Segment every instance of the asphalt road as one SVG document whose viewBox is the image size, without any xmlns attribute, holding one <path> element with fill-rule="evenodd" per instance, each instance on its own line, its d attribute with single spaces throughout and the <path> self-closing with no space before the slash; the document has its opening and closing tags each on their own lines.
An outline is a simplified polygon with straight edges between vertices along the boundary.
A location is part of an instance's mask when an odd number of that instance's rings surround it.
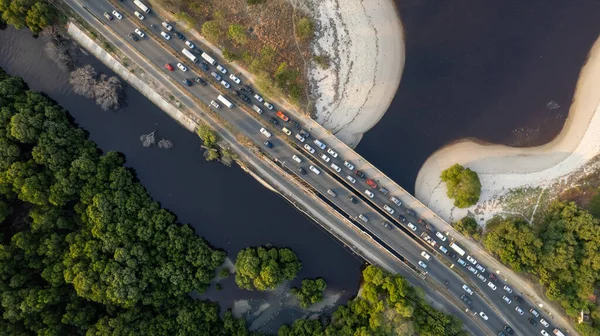
<svg viewBox="0 0 600 336">
<path fill-rule="evenodd" d="M 536 327 L 531 326 L 527 320 L 530 304 L 518 304 L 527 313 L 520 317 L 514 310 L 515 304 L 514 296 L 502 291 L 503 284 L 495 280 L 498 290 L 493 290 L 466 270 L 461 270 L 468 280 L 464 280 L 454 271 L 446 265 L 452 263 L 454 268 L 463 268 L 453 259 L 442 253 L 435 253 L 433 249 L 418 238 L 409 236 L 406 232 L 411 232 L 399 218 L 399 213 L 417 226 L 417 235 L 426 230 L 416 217 L 407 214 L 406 209 L 391 202 L 388 195 L 368 186 L 365 181 L 357 176 L 345 166 L 341 157 L 335 158 L 324 150 L 320 150 L 312 141 L 312 137 L 307 139 L 306 143 L 316 150 L 315 156 L 305 151 L 300 152 L 279 138 L 275 131 L 276 127 L 269 123 L 269 118 L 275 118 L 274 111 L 270 111 L 252 97 L 253 103 L 263 109 L 262 122 L 257 121 L 254 117 L 236 107 L 228 109 L 223 106 L 217 112 L 262 147 L 263 151 L 273 156 L 297 174 L 334 204 L 356 220 L 362 229 L 369 232 L 370 236 L 385 246 L 396 255 L 404 257 L 417 269 L 419 259 L 427 264 L 427 268 L 422 270 L 429 279 L 437 282 L 437 288 L 447 288 L 448 293 L 458 298 L 465 293 L 472 301 L 471 310 L 478 312 L 483 311 L 490 319 L 484 323 L 495 333 L 507 323 L 517 330 L 517 334 L 526 335 L 540 334 L 540 324 Z M 180 51 L 187 46 L 172 33 L 168 32 L 172 38 L 168 41 L 159 35 L 161 30 L 167 32 L 154 12 L 149 14 L 141 13 L 146 17 L 142 22 L 133 15 L 134 10 L 139 10 L 132 2 L 126 1 L 121 4 L 127 9 L 119 12 L 128 15 L 122 20 L 106 20 L 102 15 L 105 11 L 110 13 L 114 8 L 110 3 L 103 1 L 84 1 L 85 6 L 117 34 L 125 38 L 137 27 L 147 34 L 154 34 L 158 39 L 162 39 L 181 57 L 175 58 L 160 45 L 147 36 L 137 43 L 129 39 L 131 46 L 158 67 L 163 69 L 163 75 L 170 76 L 178 82 L 188 79 L 192 80 L 198 76 L 208 79 L 212 71 L 219 73 L 232 85 L 232 89 L 241 87 L 228 78 L 229 72 L 224 75 L 211 66 L 209 71 L 205 72 L 197 65 L 189 66 L 188 72 L 183 72 L 176 68 L 177 61 L 185 61 L 186 65 L 192 64 Z M 221 92 L 210 85 L 202 87 L 195 83 L 190 87 L 180 87 L 208 104 Z M 273 135 L 269 140 L 274 146 L 270 149 L 262 144 L 267 139 L 258 131 L 262 127 L 269 129 Z M 385 203 L 395 210 L 393 216 L 383 215 L 381 209 L 374 207 L 373 203 L 380 207 Z M 466 283 L 480 292 L 470 296 L 461 287 Z M 295 132 L 293 125 L 279 120 L 278 128 L 285 127 Z M 311 164 L 317 167 L 322 172 L 318 176 L 308 169 Z M 420 255 L 425 249 L 432 257 L 428 262 Z M 331 168 L 331 163 L 335 163 L 343 171 L 339 174 Z M 365 196 L 364 190 L 371 190 L 374 194 L 372 200 Z M 230 98 L 235 96 L 232 91 L 219 86 Z M 81 6 L 73 6 L 76 2 L 67 1 L 78 13 L 82 10 Z M 177 70 L 171 72 L 163 67 L 168 62 Z M 509 296 L 513 302 L 509 305 L 502 300 L 503 295 Z M 355 217 L 364 214 L 369 220 L 365 223 Z M 436 249 L 441 243 L 432 231 L 428 234 L 437 241 Z M 358 199 L 358 203 L 354 204 L 347 199 L 351 195 Z M 301 164 L 291 160 L 294 154 L 301 158 Z M 346 176 L 353 176 L 357 183 L 350 183 Z M 327 194 L 327 190 L 333 190 L 337 196 L 333 197 Z M 324 154 L 331 160 L 326 163 L 320 156 Z M 299 166 L 305 170 L 306 174 L 297 173 Z M 181 101 L 185 97 L 178 93 L 174 95 Z M 384 227 L 381 222 L 390 222 L 390 228 Z M 488 302 L 482 298 L 479 293 L 483 293 Z M 354 238 L 365 240 L 364 235 Z M 194 42 L 197 51 L 200 46 Z M 473 329 L 467 318 L 467 325 Z M 491 330 L 486 330 L 484 334 L 489 334 Z M 444 263 L 438 258 L 445 258 Z"/>
</svg>

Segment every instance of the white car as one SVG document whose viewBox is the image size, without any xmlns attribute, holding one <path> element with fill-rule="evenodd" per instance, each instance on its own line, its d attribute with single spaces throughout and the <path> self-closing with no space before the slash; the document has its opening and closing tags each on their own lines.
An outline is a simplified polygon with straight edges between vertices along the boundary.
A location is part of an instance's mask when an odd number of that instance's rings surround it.
<svg viewBox="0 0 600 336">
<path fill-rule="evenodd" d="M 231 86 L 227 81 L 223 80 L 219 83 L 222 85 L 226 88 L 229 89 Z"/>
<path fill-rule="evenodd" d="M 511 304 L 512 302 L 512 300 L 506 296 L 503 296 L 503 300 L 508 304 Z"/>
<path fill-rule="evenodd" d="M 391 207 L 386 204 L 383 205 L 385 206 L 383 206 L 386 211 L 390 214 L 394 214 L 395 210 L 391 208 Z"/>
<path fill-rule="evenodd" d="M 112 13 L 116 18 L 120 20 L 124 18 L 123 17 L 118 11 L 114 10 L 113 9 Z"/>
<path fill-rule="evenodd" d="M 290 136 L 292 133 L 290 130 L 285 127 L 282 128 L 282 133 L 283 131 L 286 135 Z"/>
<path fill-rule="evenodd" d="M 315 145 L 316 145 L 323 150 L 325 150 L 327 146 L 327 145 L 319 140 L 320 139 L 317 139 L 313 140 L 313 141 Z"/>
<path fill-rule="evenodd" d="M 260 129 L 260 131 L 265 137 L 269 138 L 273 135 L 263 127 L 263 128 Z"/>
<path fill-rule="evenodd" d="M 483 312 L 481 312 L 480 311 L 479 316 L 486 321 L 490 318 Z"/>
<path fill-rule="evenodd" d="M 145 33 L 138 28 L 137 28 L 133 31 L 142 38 L 146 37 L 145 36 Z"/>
<path fill-rule="evenodd" d="M 330 160 L 330 159 L 327 155 L 323 154 L 322 153 L 321 157 L 325 162 L 329 162 Z"/>
<path fill-rule="evenodd" d="M 346 177 L 351 183 L 355 184 L 353 183 L 356 183 L 356 180 L 353 176 L 349 175 Z"/>
<path fill-rule="evenodd" d="M 241 82 L 241 80 L 236 76 L 234 74 L 230 74 L 229 78 L 237 84 L 240 84 Z"/>
<path fill-rule="evenodd" d="M 173 29 L 173 28 L 170 24 L 166 22 L 162 22 L 162 26 L 169 31 L 172 31 Z"/>
<path fill-rule="evenodd" d="M 541 335 L 546 336 L 550 336 L 549 333 L 544 330 L 541 330 Z"/>
<path fill-rule="evenodd" d="M 144 16 L 140 13 L 138 11 L 134 11 L 134 15 L 140 20 L 144 20 Z"/>
<path fill-rule="evenodd" d="M 390 198 L 390 199 L 392 202 L 398 206 L 401 206 L 402 203 L 401 202 L 399 199 L 393 196 L 391 197 Z"/>
<path fill-rule="evenodd" d="M 427 260 L 430 260 L 431 257 L 427 252 L 423 251 L 421 252 L 421 256 Z"/>
<path fill-rule="evenodd" d="M 409 222 L 407 225 L 412 231 L 416 231 L 417 229 L 417 227 L 413 224 Z"/>
<path fill-rule="evenodd" d="M 513 293 L 513 291 L 510 287 L 505 285 L 503 288 L 506 292 L 511 293 Z"/>
<path fill-rule="evenodd" d="M 543 327 L 549 327 L 549 323 L 544 319 L 542 319 L 544 318 L 540 319 L 540 323 L 543 325 L 545 326 Z"/>
<path fill-rule="evenodd" d="M 492 288 L 491 289 L 495 291 L 497 288 L 497 286 L 490 281 L 489 283 L 488 281 L 488 287 Z"/>
<path fill-rule="evenodd" d="M 315 153 L 315 149 L 310 146 L 311 145 L 305 144 L 304 146 L 304 150 L 305 148 L 309 153 L 313 154 Z"/>
<path fill-rule="evenodd" d="M 312 164 L 309 168 L 311 171 L 318 175 L 320 174 L 320 170 L 315 167 Z"/>
<path fill-rule="evenodd" d="M 160 33 L 162 37 L 166 39 L 166 40 L 170 40 L 171 38 L 171 36 L 167 33 L 163 31 L 160 32 Z"/>
<path fill-rule="evenodd" d="M 301 143 L 305 142 L 305 138 L 299 134 L 296 134 L 295 137 L 298 141 L 303 142 Z"/>
<path fill-rule="evenodd" d="M 476 275 L 478 274 L 478 271 L 474 268 L 471 266 L 467 266 L 467 269 L 472 273 Z"/>
<path fill-rule="evenodd" d="M 519 307 L 517 307 L 519 306 L 515 307 L 515 311 L 517 311 L 519 315 L 524 315 L 524 311 Z"/>
<path fill-rule="evenodd" d="M 271 104 L 265 101 L 264 104 L 264 106 L 268 108 L 269 110 L 273 110 L 274 106 Z"/>
<path fill-rule="evenodd" d="M 187 45 L 190 49 L 194 49 L 195 47 L 195 45 L 191 42 L 189 41 L 185 41 L 186 47 Z"/>
<path fill-rule="evenodd" d="M 365 190 L 365 191 L 364 193 L 371 198 L 375 197 L 374 196 L 374 193 L 373 193 L 369 190 Z"/>
<path fill-rule="evenodd" d="M 255 93 L 254 98 L 259 102 L 263 102 L 264 100 L 260 95 L 256 94 Z"/>
<path fill-rule="evenodd" d="M 344 161 L 344 167 L 345 165 L 348 169 L 353 170 L 355 169 L 353 168 L 355 168 L 353 164 L 348 161 Z"/>
<path fill-rule="evenodd" d="M 467 261 L 468 261 L 475 265 L 477 264 L 477 263 L 476 259 L 475 259 L 469 255 L 466 257 Z"/>
<path fill-rule="evenodd" d="M 463 290 L 465 290 L 469 295 L 473 295 L 473 293 L 474 293 L 472 289 L 465 284 L 465 285 L 462 286 Z"/>
<path fill-rule="evenodd" d="M 444 235 L 440 232 L 436 232 L 436 236 L 443 242 L 445 242 L 447 239 L 445 235 Z"/>
<path fill-rule="evenodd" d="M 219 108 L 220 108 L 219 104 L 213 100 L 210 102 L 210 105 L 218 109 Z"/>
<path fill-rule="evenodd" d="M 338 157 L 338 153 L 337 153 L 330 148 L 326 150 L 328 151 L 327 152 L 333 157 L 336 158 Z"/>
<path fill-rule="evenodd" d="M 216 66 L 217 70 L 218 70 L 222 73 L 225 74 L 227 73 L 227 69 L 220 65 L 218 65 Z"/>
<path fill-rule="evenodd" d="M 186 72 L 188 70 L 186 66 L 181 63 L 177 63 L 177 66 L 181 71 Z"/>
<path fill-rule="evenodd" d="M 341 168 L 334 163 L 333 163 L 330 165 L 332 169 L 333 169 L 337 172 L 339 173 L 341 172 Z"/>
<path fill-rule="evenodd" d="M 423 268 L 423 269 L 427 269 L 427 264 L 420 260 L 418 262 L 419 266 Z"/>
<path fill-rule="evenodd" d="M 301 158 L 300 158 L 296 155 L 294 155 L 293 154 L 292 159 L 298 163 L 301 163 L 302 162 Z"/>
</svg>

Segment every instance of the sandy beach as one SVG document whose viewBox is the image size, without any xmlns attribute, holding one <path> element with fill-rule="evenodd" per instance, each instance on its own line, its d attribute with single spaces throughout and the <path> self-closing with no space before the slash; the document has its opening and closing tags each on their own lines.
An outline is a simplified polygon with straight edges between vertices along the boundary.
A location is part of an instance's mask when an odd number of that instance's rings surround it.
<svg viewBox="0 0 600 336">
<path fill-rule="evenodd" d="M 515 148 L 499 145 L 482 145 L 470 140 L 463 140 L 440 149 L 426 160 L 419 172 L 415 185 L 415 193 L 417 198 L 446 220 L 450 222 L 461 218 L 469 212 L 477 213 L 476 218 L 480 224 L 503 211 L 502 203 L 498 200 L 513 189 L 532 187 L 544 189 L 584 169 L 589 162 L 600 153 L 600 38 L 593 45 L 586 63 L 581 71 L 568 117 L 559 135 L 552 141 L 542 146 L 527 148 Z M 473 170 L 479 174 L 482 186 L 481 198 L 479 204 L 467 209 L 454 208 L 452 200 L 447 198 L 445 185 L 440 180 L 441 171 L 454 164 L 458 163 Z"/>
<path fill-rule="evenodd" d="M 316 22 L 317 34 L 313 47 L 315 54 L 327 56 L 330 61 L 330 67 L 324 70 L 314 63 L 309 72 L 312 98 L 315 103 L 317 121 L 351 147 L 356 147 L 363 134 L 374 126 L 386 112 L 398 88 L 405 62 L 405 51 L 403 29 L 393 1 L 331 0 L 310 0 L 313 14 Z"/>
</svg>

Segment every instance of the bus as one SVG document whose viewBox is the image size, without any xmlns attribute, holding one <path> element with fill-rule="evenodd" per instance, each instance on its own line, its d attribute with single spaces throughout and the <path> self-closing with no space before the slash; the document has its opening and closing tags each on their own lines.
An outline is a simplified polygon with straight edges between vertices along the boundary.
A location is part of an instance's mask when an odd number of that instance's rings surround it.
<svg viewBox="0 0 600 336">
<path fill-rule="evenodd" d="M 197 57 L 188 50 L 185 47 L 183 50 L 182 48 L 182 53 L 192 61 L 192 62 L 196 63 L 198 59 Z"/>
<path fill-rule="evenodd" d="M 144 4 L 140 1 L 138 0 L 134 0 L 135 5 L 137 5 L 140 9 L 146 13 L 150 13 L 150 9 Z"/>
<path fill-rule="evenodd" d="M 201 55 L 202 58 L 206 60 L 206 61 L 212 65 L 215 65 L 216 63 L 216 62 L 211 56 L 204 52 Z"/>
<path fill-rule="evenodd" d="M 229 108 L 232 108 L 233 106 L 233 104 L 227 99 L 224 96 L 220 95 L 217 98 L 217 99 Z"/>
<path fill-rule="evenodd" d="M 451 242 L 449 246 L 461 256 L 461 257 L 465 255 L 466 252 L 459 246 L 453 242 Z"/>
</svg>

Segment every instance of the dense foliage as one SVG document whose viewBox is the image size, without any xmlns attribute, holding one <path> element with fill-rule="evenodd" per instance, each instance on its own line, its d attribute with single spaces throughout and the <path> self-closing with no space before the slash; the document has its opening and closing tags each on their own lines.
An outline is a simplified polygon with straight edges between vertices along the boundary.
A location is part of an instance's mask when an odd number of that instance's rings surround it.
<svg viewBox="0 0 600 336">
<path fill-rule="evenodd" d="M 292 288 L 291 291 L 298 299 L 301 307 L 306 308 L 312 304 L 319 302 L 323 300 L 323 292 L 327 286 L 326 282 L 321 277 L 316 279 L 303 279 L 302 281 L 301 288 Z"/>
<path fill-rule="evenodd" d="M 45 0 L 0 0 L 0 16 L 2 20 L 18 29 L 22 28 L 26 26 L 34 33 L 38 33 L 44 28 L 52 24 L 57 20 L 58 16 L 56 9 Z"/>
<path fill-rule="evenodd" d="M 478 175 L 473 171 L 458 164 L 456 164 L 444 170 L 441 174 L 441 180 L 446 183 L 447 191 L 447 196 L 452 199 L 454 199 L 454 204 L 456 207 L 463 208 L 469 207 L 477 203 L 479 199 L 481 191 L 481 184 Z"/>
<path fill-rule="evenodd" d="M 483 242 L 488 250 L 499 256 L 500 260 L 518 271 L 530 272 L 538 276 L 541 283 L 547 286 L 547 296 L 551 299 L 559 302 L 570 316 L 576 316 L 581 310 L 590 311 L 596 331 L 600 333 L 600 311 L 590 298 L 594 293 L 595 286 L 600 280 L 600 221 L 585 211 L 577 207 L 575 203 L 566 203 L 556 202 L 550 206 L 542 224 L 534 229 L 522 220 L 508 219 L 494 219 L 489 222 Z"/>
<path fill-rule="evenodd" d="M 287 248 L 265 247 L 250 247 L 240 251 L 237 256 L 235 264 L 236 271 L 235 280 L 239 287 L 248 290 L 259 290 L 263 291 L 275 288 L 286 280 L 293 280 L 300 270 L 302 265 L 294 252 Z"/>
<path fill-rule="evenodd" d="M 481 229 L 474 218 L 466 216 L 461 219 L 452 225 L 459 232 L 468 237 L 471 237 L 478 241 L 481 237 Z"/>
<path fill-rule="evenodd" d="M 324 324 L 316 320 L 298 320 L 290 326 L 286 325 L 281 327 L 278 332 L 279 336 L 333 336 L 404 335 L 441 336 L 468 335 L 462 328 L 462 322 L 455 317 L 436 311 L 427 304 L 416 290 L 402 276 L 394 275 L 374 266 L 368 266 L 363 272 L 364 281 L 361 296 L 338 308 L 328 324 Z"/>
<path fill-rule="evenodd" d="M 225 256 L 224 252 L 214 250 L 187 225 L 177 224 L 175 216 L 154 202 L 128 169 L 124 168 L 122 155 L 112 152 L 101 155 L 93 142 L 88 140 L 85 132 L 72 124 L 66 112 L 44 95 L 29 90 L 20 78 L 8 76 L 0 69 L 0 201 L 4 219 L 0 226 L 3 236 L 0 246 L 0 329 L 10 334 L 69 335 L 79 334 L 100 335 L 118 334 L 139 335 L 177 334 L 182 335 L 242 335 L 246 334 L 244 323 L 227 316 L 224 321 L 219 318 L 218 307 L 213 303 L 192 300 L 188 294 L 194 290 L 201 293 L 206 289 Z"/>
</svg>

